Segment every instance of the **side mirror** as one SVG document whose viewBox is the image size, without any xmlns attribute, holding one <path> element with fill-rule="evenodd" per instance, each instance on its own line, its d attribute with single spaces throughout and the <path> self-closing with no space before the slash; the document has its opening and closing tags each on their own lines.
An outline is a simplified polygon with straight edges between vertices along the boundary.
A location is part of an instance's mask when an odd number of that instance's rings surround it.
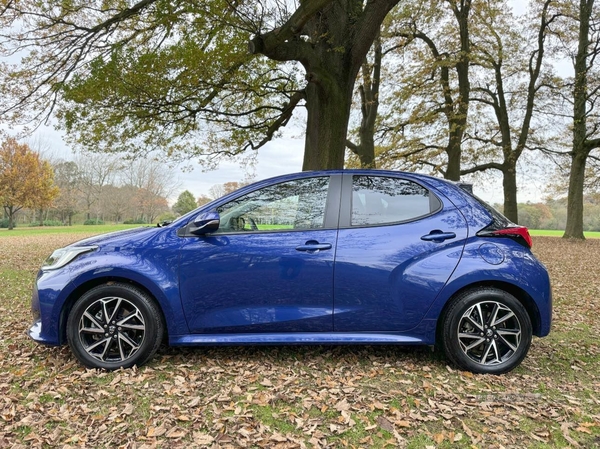
<svg viewBox="0 0 600 449">
<path fill-rule="evenodd" d="M 220 214 L 216 211 L 208 211 L 210 212 L 205 212 L 197 216 L 194 220 L 189 226 L 188 232 L 197 235 L 201 235 L 216 231 L 219 227 L 220 223 Z"/>
</svg>

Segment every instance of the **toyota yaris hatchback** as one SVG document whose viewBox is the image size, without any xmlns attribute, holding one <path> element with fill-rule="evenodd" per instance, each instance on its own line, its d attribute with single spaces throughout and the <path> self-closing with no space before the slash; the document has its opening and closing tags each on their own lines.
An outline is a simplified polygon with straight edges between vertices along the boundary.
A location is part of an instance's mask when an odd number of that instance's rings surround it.
<svg viewBox="0 0 600 449">
<path fill-rule="evenodd" d="M 552 311 L 551 289 L 546 268 L 530 253 L 531 240 L 527 229 L 514 224 L 456 184 L 422 175 L 388 171 L 354 171 L 307 172 L 275 178 L 249 185 L 161 227 L 136 229 L 90 238 L 55 251 L 40 270 L 33 291 L 32 308 L 35 320 L 28 334 L 36 341 L 51 345 L 68 343 L 76 357 L 87 367 L 113 369 L 146 363 L 164 340 L 171 345 L 344 344 L 438 344 L 456 366 L 478 373 L 504 373 L 514 368 L 526 357 L 533 335 L 546 336 L 550 330 Z"/>
</svg>

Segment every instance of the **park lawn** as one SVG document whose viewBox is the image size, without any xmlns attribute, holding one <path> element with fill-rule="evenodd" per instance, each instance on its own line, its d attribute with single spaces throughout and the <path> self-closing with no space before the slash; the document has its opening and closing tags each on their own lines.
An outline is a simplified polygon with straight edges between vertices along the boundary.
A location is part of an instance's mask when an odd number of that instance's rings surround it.
<svg viewBox="0 0 600 449">
<path fill-rule="evenodd" d="M 529 231 L 531 236 L 545 236 L 558 237 L 562 237 L 564 233 L 564 230 L 542 230 L 530 229 Z M 600 238 L 600 232 L 587 231 L 583 233 L 586 238 Z"/>
<path fill-rule="evenodd" d="M 4 237 L 17 236 L 42 235 L 69 234 L 101 234 L 116 231 L 134 228 L 142 226 L 154 226 L 152 225 L 126 224 L 107 224 L 103 225 L 84 225 L 62 226 L 28 227 L 17 227 L 10 231 L 4 228 L 0 229 L 0 238 Z"/>
<path fill-rule="evenodd" d="M 547 237 L 534 237 L 534 252 L 548 268 L 553 283 L 554 317 L 551 335 L 542 339 L 534 338 L 528 357 L 511 373 L 500 376 L 475 375 L 453 368 L 441 355 L 426 348 L 386 346 L 326 346 L 162 348 L 148 365 L 135 369 L 105 372 L 84 369 L 67 349 L 37 345 L 24 334 L 33 321 L 29 309 L 32 284 L 39 266 L 51 248 L 64 246 L 84 234 L 53 234 L 0 237 L 0 437 L 1 447 L 245 447 L 318 448 L 322 447 L 511 448 L 599 447 L 600 441 L 600 266 L 597 262 L 600 238 L 579 242 Z"/>
<path fill-rule="evenodd" d="M 0 227 L 0 238 L 11 236 L 43 235 L 60 234 L 99 234 L 145 226 L 154 226 L 152 225 L 126 224 L 107 224 L 103 225 L 81 225 L 67 226 L 45 227 L 18 227 L 10 231 Z M 544 230 L 530 229 L 529 231 L 532 236 L 541 236 L 560 237 L 564 234 L 564 230 Z M 274 225 L 258 224 L 259 230 L 268 230 L 293 229 L 293 225 Z M 586 238 L 600 238 L 600 232 L 585 231 L 584 234 Z"/>
</svg>

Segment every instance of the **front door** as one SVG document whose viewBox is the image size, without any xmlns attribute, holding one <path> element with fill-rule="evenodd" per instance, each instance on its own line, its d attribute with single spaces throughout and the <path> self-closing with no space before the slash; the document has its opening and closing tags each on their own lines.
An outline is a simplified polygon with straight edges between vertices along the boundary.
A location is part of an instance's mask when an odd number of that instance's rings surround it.
<svg viewBox="0 0 600 449">
<path fill-rule="evenodd" d="M 290 332 L 325 332 L 333 330 L 333 266 L 337 235 L 337 211 L 339 207 L 339 188 L 337 196 L 330 193 L 330 176 L 298 179 L 261 188 L 218 206 L 220 225 L 218 231 L 207 236 L 187 237 L 181 249 L 180 272 L 180 288 L 185 314 L 191 333 Z M 337 201 L 338 208 L 331 204 Z"/>
</svg>

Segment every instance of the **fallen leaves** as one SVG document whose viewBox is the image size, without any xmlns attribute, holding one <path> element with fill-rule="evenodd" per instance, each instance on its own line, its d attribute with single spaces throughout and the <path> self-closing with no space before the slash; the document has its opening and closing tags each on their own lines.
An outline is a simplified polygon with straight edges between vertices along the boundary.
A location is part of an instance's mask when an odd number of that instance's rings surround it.
<svg viewBox="0 0 600 449">
<path fill-rule="evenodd" d="M 310 347 L 161 349 L 154 362 L 141 368 L 110 373 L 82 369 L 67 348 L 49 348 L 33 344 L 24 333 L 31 321 L 28 307 L 31 284 L 40 261 L 55 247 L 69 243 L 73 236 L 0 239 L 0 370 L 0 447 L 95 447 L 118 446 L 126 448 L 195 447 L 323 448 L 328 447 L 403 447 L 413 444 L 428 447 L 528 447 L 539 443 L 551 446 L 594 447 L 600 443 L 600 351 L 598 343 L 600 324 L 600 269 L 595 256 L 600 253 L 600 240 L 573 245 L 558 239 L 536 238 L 534 248 L 550 270 L 554 286 L 555 308 L 554 332 L 548 339 L 536 339 L 522 367 L 505 376 L 483 376 L 457 370 L 437 355 L 423 348 L 377 347 Z"/>
</svg>

